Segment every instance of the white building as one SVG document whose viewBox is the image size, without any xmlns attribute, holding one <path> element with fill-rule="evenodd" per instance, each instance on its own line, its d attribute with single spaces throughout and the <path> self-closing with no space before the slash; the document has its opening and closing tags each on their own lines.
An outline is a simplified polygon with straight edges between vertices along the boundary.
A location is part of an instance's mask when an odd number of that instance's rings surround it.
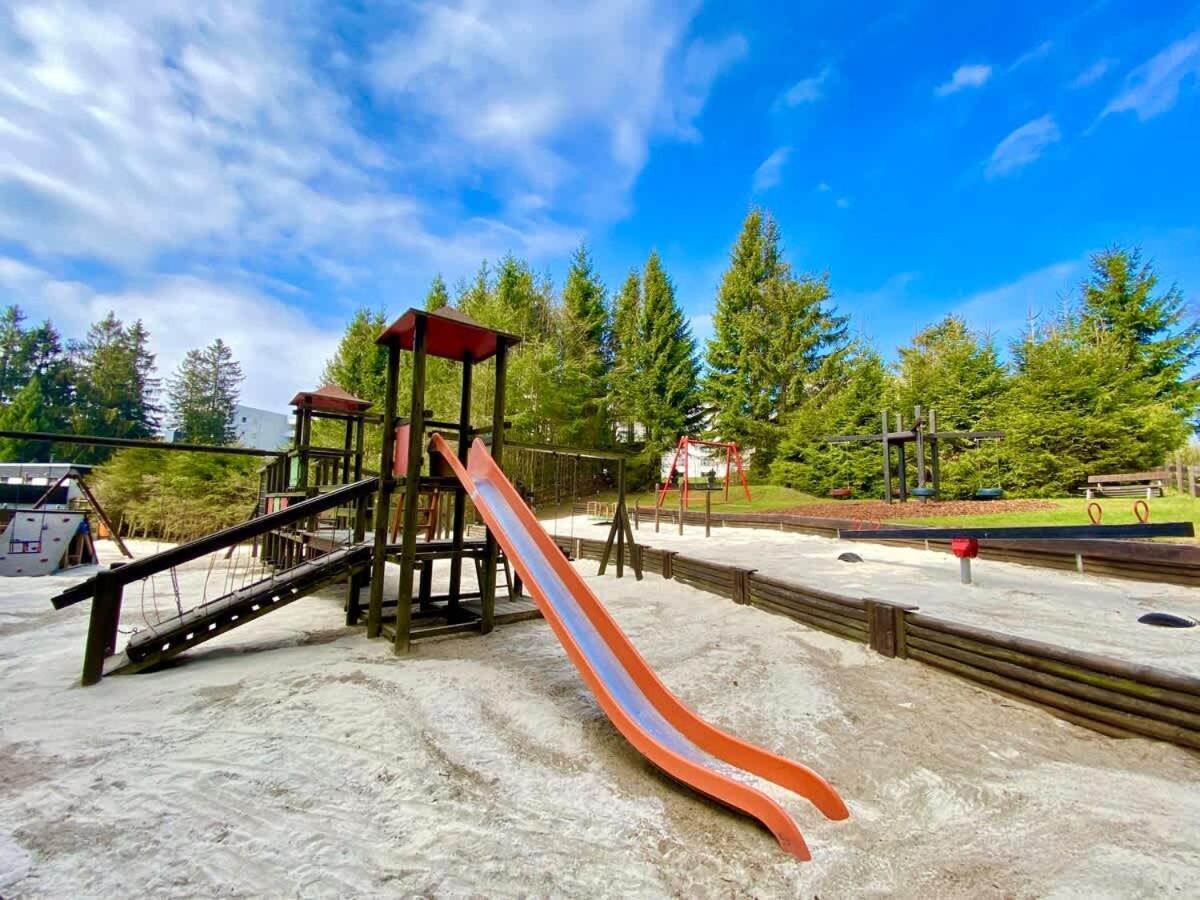
<svg viewBox="0 0 1200 900">
<path fill-rule="evenodd" d="M 245 446 L 273 450 L 280 449 L 291 444 L 293 436 L 293 423 L 290 416 L 281 413 L 240 405 L 236 409 L 234 422 L 239 443 Z"/>
</svg>

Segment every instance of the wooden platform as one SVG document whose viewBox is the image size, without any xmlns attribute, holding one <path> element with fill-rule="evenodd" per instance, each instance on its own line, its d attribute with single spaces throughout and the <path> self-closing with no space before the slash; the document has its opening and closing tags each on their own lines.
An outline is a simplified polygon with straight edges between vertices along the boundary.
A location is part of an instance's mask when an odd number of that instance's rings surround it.
<svg viewBox="0 0 1200 900">
<path fill-rule="evenodd" d="M 479 633 L 480 602 L 477 598 L 463 601 L 459 615 L 470 617 L 463 621 L 451 621 L 445 616 L 437 615 L 438 610 L 421 614 L 414 603 L 411 635 L 412 639 L 426 638 L 460 634 Z M 499 626 L 542 618 L 542 613 L 531 599 L 523 597 L 517 599 L 497 598 L 495 608 L 494 625 Z M 382 635 L 389 641 L 395 640 L 394 613 L 390 616 L 385 615 L 381 628 Z"/>
</svg>

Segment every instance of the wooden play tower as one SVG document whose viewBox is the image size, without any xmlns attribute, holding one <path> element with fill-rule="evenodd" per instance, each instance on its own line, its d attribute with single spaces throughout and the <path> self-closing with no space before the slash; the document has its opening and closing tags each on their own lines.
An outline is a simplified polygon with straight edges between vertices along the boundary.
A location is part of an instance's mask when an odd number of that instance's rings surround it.
<svg viewBox="0 0 1200 900">
<path fill-rule="evenodd" d="M 459 460 L 465 463 L 472 441 L 490 435 L 492 457 L 500 464 L 503 453 L 507 363 L 509 350 L 520 342 L 520 337 L 482 326 L 457 309 L 445 308 L 435 311 L 409 309 L 380 335 L 376 342 L 388 348 L 380 477 L 375 502 L 376 514 L 367 619 L 368 637 L 391 636 L 396 654 L 407 653 L 412 637 L 468 631 L 491 632 L 496 622 L 496 572 L 500 561 L 497 541 L 489 529 L 483 541 L 466 540 L 466 492 L 456 478 L 431 461 L 427 475 L 422 473 L 429 433 L 436 431 L 454 442 Z M 434 421 L 425 409 L 427 359 L 431 356 L 456 362 L 461 368 L 461 389 L 457 422 Z M 420 498 L 435 491 L 454 492 L 449 541 L 417 541 Z M 473 380 L 479 364 L 491 359 L 494 380 L 491 425 L 478 428 L 471 427 Z M 387 560 L 398 560 L 400 569 L 393 617 L 385 617 L 384 590 Z M 411 386 L 407 418 L 400 418 L 398 407 L 401 357 L 411 352 Z M 388 511 L 395 491 L 402 491 L 400 544 L 389 544 Z M 450 561 L 448 593 L 436 597 L 432 592 L 432 565 L 437 559 Z M 462 590 L 462 568 L 465 558 L 474 562 L 480 589 L 469 594 Z M 414 628 L 414 617 L 443 620 L 444 624 Z M 420 581 L 416 595 L 413 590 L 414 576 L 420 570 Z M 351 598 L 357 596 L 357 585 L 351 585 Z M 478 607 L 466 601 L 478 599 Z"/>
</svg>

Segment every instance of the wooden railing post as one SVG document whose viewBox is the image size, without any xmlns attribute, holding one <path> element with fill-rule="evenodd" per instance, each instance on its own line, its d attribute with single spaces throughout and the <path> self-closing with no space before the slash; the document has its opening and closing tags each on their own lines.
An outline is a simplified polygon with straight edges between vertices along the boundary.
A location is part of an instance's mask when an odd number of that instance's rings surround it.
<svg viewBox="0 0 1200 900">
<path fill-rule="evenodd" d="M 98 683 L 102 676 L 104 660 L 115 652 L 122 601 L 123 586 L 120 580 L 112 570 L 100 570 L 96 576 L 96 588 L 92 603 L 86 642 L 81 684 L 86 687 Z"/>
</svg>

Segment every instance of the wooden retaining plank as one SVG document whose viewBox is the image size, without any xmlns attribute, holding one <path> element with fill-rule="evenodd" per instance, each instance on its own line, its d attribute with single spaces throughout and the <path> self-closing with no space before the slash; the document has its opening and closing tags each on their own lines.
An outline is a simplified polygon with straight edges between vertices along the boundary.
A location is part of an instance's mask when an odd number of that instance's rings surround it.
<svg viewBox="0 0 1200 900">
<path fill-rule="evenodd" d="M 858 619 L 838 614 L 819 607 L 813 606 L 794 599 L 790 600 L 783 600 L 776 596 L 770 596 L 752 593 L 750 603 L 768 603 L 781 609 L 792 610 L 805 615 L 833 623 L 848 628 L 860 630 L 866 635 L 869 631 L 869 622 L 864 619 Z"/>
<path fill-rule="evenodd" d="M 1195 731 L 1109 708 L 968 665 L 923 648 L 909 647 L 909 658 L 942 668 L 970 679 L 1069 713 L 1123 730 L 1167 741 L 1195 749 L 1200 749 L 1200 732 Z"/>
<path fill-rule="evenodd" d="M 981 655 L 1035 672 L 1173 707 L 1194 714 L 1200 714 L 1200 696 L 1148 684 L 1142 681 L 1118 676 L 1044 657 L 923 627 L 909 621 L 907 631 L 910 636 Z"/>
<path fill-rule="evenodd" d="M 784 607 L 760 598 L 751 600 L 750 605 L 759 609 L 789 618 L 800 623 L 816 629 L 836 634 L 851 640 L 864 644 L 868 642 L 868 635 L 865 627 L 859 628 L 822 618 L 792 607 Z"/>
<path fill-rule="evenodd" d="M 988 656 L 926 639 L 910 632 L 907 637 L 910 648 L 916 648 L 950 658 L 966 665 L 982 669 L 1043 688 L 1115 709 L 1154 719 L 1200 733 L 1200 715 L 1182 711 L 1166 705 L 1095 687 L 1075 680 L 1042 673 Z"/>
<path fill-rule="evenodd" d="M 807 590 L 797 589 L 787 592 L 773 586 L 763 585 L 752 581 L 750 587 L 750 597 L 762 596 L 775 602 L 787 603 L 791 602 L 816 608 L 838 616 L 853 619 L 865 624 L 868 618 L 866 609 L 832 602 L 817 594 L 810 594 Z"/>
<path fill-rule="evenodd" d="M 1037 641 L 947 621 L 916 612 L 908 617 L 910 631 L 914 626 L 966 638 L 983 644 L 1001 647 L 1030 655 L 1064 662 L 1082 669 L 1089 669 L 1109 675 L 1186 694 L 1200 696 L 1200 679 L 1140 664 L 1131 663 L 1081 651 L 1077 651 Z"/>
</svg>

